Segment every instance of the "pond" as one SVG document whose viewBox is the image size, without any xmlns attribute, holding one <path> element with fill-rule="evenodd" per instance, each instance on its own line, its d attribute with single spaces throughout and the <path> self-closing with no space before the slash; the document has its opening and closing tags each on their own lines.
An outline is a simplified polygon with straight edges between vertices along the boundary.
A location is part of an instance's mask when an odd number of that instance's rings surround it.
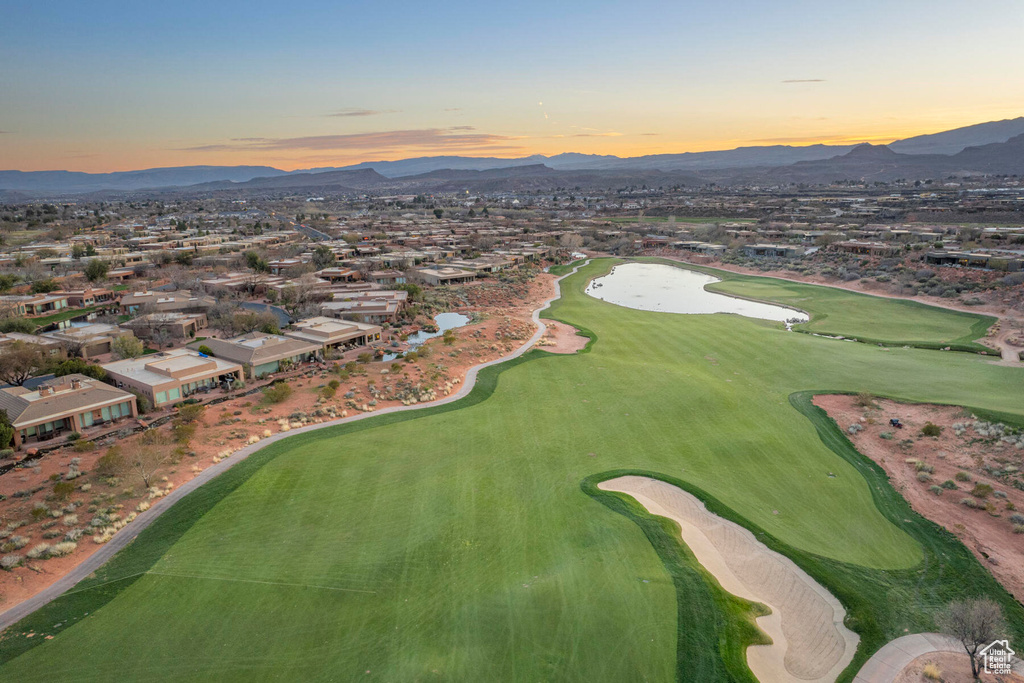
<svg viewBox="0 0 1024 683">
<path fill-rule="evenodd" d="M 688 314 L 733 313 L 749 317 L 789 323 L 808 321 L 807 313 L 776 305 L 745 300 L 705 290 L 705 286 L 721 280 L 710 275 L 672 266 L 657 264 L 628 263 L 615 266 L 608 275 L 593 280 L 585 290 L 588 295 L 618 305 L 640 310 Z"/>
<path fill-rule="evenodd" d="M 423 343 L 430 339 L 442 336 L 445 331 L 462 327 L 470 322 L 470 317 L 463 314 L 451 312 L 438 314 L 434 319 L 435 323 L 439 329 L 435 332 L 429 332 L 421 330 L 408 336 L 407 342 L 409 346 L 406 352 L 415 350 L 420 347 Z M 398 357 L 398 353 L 386 353 L 383 357 L 383 361 L 391 361 Z"/>
</svg>

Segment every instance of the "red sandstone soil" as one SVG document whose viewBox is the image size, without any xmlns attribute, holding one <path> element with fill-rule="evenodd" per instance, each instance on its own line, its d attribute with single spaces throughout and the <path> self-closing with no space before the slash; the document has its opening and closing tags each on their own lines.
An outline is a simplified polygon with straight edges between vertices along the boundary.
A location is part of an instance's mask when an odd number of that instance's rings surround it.
<svg viewBox="0 0 1024 683">
<path fill-rule="evenodd" d="M 921 656 L 912 662 L 894 679 L 894 683 L 935 683 L 933 679 L 926 678 L 923 674 L 924 667 L 929 664 L 937 665 L 943 683 L 973 683 L 969 659 L 966 653 L 962 654 L 948 652 L 938 652 Z M 986 683 L 1024 683 L 1024 678 L 1014 674 L 999 676 L 982 674 L 980 680 Z"/>
<path fill-rule="evenodd" d="M 1013 480 L 1021 481 L 1019 470 L 1024 468 L 1024 451 L 996 439 L 983 438 L 970 428 L 957 437 L 951 424 L 975 422 L 970 414 L 956 407 L 921 404 L 904 404 L 876 398 L 877 409 L 857 406 L 858 397 L 841 395 L 819 395 L 814 399 L 841 427 L 859 451 L 879 464 L 887 473 L 893 485 L 919 513 L 955 534 L 1018 600 L 1024 600 L 1024 534 L 1016 534 L 1009 518 L 1015 511 L 1024 515 L 1024 492 L 1011 484 Z M 968 473 L 972 482 L 955 481 L 959 490 L 945 490 L 938 496 L 928 488 L 955 478 L 958 472 Z M 976 483 L 988 484 L 1006 497 L 990 495 L 983 499 L 974 498 L 970 493 Z M 983 469 L 987 465 L 1003 470 L 1008 465 L 1018 467 L 1018 473 L 1002 479 L 993 478 Z M 914 461 L 920 461 L 934 468 L 931 481 L 920 482 Z M 919 432 L 927 422 L 942 426 L 942 434 L 937 437 L 925 437 Z M 968 497 L 990 505 L 988 510 L 971 509 L 960 502 Z M 894 430 L 887 425 L 891 417 L 898 417 L 906 426 L 901 430 Z M 851 435 L 847 430 L 851 424 L 860 424 L 864 430 Z M 881 438 L 882 433 L 893 433 L 892 441 Z"/>
</svg>

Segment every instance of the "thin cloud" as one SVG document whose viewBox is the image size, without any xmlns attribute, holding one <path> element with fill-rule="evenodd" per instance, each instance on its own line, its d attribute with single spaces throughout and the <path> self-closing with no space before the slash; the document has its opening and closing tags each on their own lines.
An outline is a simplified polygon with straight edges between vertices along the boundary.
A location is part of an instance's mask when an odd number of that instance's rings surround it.
<svg viewBox="0 0 1024 683">
<path fill-rule="evenodd" d="M 325 116 L 332 117 L 367 117 L 395 113 L 399 113 L 398 110 L 376 110 L 353 108 L 344 109 L 334 113 L 328 114 Z"/>
<path fill-rule="evenodd" d="M 449 112 L 462 111 L 462 108 L 456 107 L 452 108 L 445 108 L 444 111 Z"/>
<path fill-rule="evenodd" d="M 292 150 L 358 150 L 421 149 L 479 149 L 494 150 L 506 148 L 505 143 L 521 139 L 522 137 L 473 132 L 473 127 L 460 126 L 452 128 L 386 131 L 369 133 L 296 137 L 288 138 L 236 138 L 223 143 L 201 145 L 183 148 L 178 151 L 194 151 L 198 152 Z"/>
<path fill-rule="evenodd" d="M 11 134 L 13 133 L 10 131 L 0 130 L 0 135 Z"/>
<path fill-rule="evenodd" d="M 787 79 L 780 82 L 786 84 L 809 83 L 817 83 L 826 82 L 826 79 Z"/>
<path fill-rule="evenodd" d="M 642 133 L 639 135 L 644 136 L 656 136 L 660 135 L 660 133 L 648 132 L 646 133 Z"/>
</svg>

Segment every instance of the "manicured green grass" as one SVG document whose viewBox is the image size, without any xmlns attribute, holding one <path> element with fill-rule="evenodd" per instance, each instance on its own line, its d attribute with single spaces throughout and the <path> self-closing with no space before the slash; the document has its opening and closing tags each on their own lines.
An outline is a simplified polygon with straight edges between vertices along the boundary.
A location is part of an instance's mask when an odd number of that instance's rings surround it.
<svg viewBox="0 0 1024 683">
<path fill-rule="evenodd" d="M 908 400 L 953 403 L 1019 415 L 1023 370 L 992 365 L 980 356 L 840 343 L 733 316 L 686 316 L 629 310 L 587 297 L 585 283 L 615 263 L 602 259 L 563 282 L 563 295 L 549 315 L 577 325 L 595 339 L 588 353 L 561 357 L 537 351 L 483 375 L 474 394 L 457 404 L 333 427 L 275 443 L 183 500 L 91 579 L 13 629 L 0 644 L 0 678 L 12 680 L 260 679 L 581 681 L 688 680 L 687 671 L 707 672 L 706 680 L 743 679 L 736 657 L 749 631 L 750 606 L 728 601 L 672 543 L 664 524 L 643 526 L 580 489 L 590 478 L 623 469 L 656 473 L 700 490 L 724 513 L 759 531 L 815 574 L 847 604 L 866 643 L 860 660 L 883 641 L 930 623 L 933 608 L 954 597 L 984 593 L 1007 598 L 964 548 L 909 513 L 883 481 L 789 396 L 804 390 L 864 391 Z M 1024 634 L 1020 606 L 1008 610 L 1016 637 Z"/>
<path fill-rule="evenodd" d="M 47 316 L 43 316 L 29 319 L 39 327 L 43 327 L 55 323 L 60 322 L 81 316 L 96 311 L 96 306 L 86 307 L 73 309 L 69 309 Z"/>
<path fill-rule="evenodd" d="M 812 317 L 808 323 L 797 326 L 797 330 L 827 335 L 839 335 L 868 342 L 934 348 L 951 347 L 955 350 L 996 352 L 972 341 L 984 336 L 987 329 L 997 321 L 994 317 L 943 309 L 911 300 L 876 297 L 846 290 L 763 277 L 744 275 L 701 266 L 686 266 L 719 277 L 723 281 L 707 286 L 708 290 L 782 304 L 805 311 Z"/>
</svg>

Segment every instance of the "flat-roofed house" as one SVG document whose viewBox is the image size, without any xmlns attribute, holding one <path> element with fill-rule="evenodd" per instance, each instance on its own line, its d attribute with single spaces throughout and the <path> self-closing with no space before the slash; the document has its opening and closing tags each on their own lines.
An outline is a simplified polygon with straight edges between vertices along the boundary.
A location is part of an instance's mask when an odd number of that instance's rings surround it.
<svg viewBox="0 0 1024 683">
<path fill-rule="evenodd" d="M 208 319 L 206 313 L 194 313 L 165 312 L 143 315 L 121 324 L 121 327 L 129 329 L 140 339 L 151 339 L 160 334 L 166 334 L 168 338 L 178 340 L 195 338 L 199 331 L 208 327 Z"/>
<path fill-rule="evenodd" d="M 114 340 L 123 336 L 132 336 L 132 332 L 114 325 L 99 323 L 89 323 L 83 325 L 65 328 L 40 334 L 39 336 L 59 343 L 69 354 L 78 356 L 87 359 L 106 354 L 111 353 Z"/>
<path fill-rule="evenodd" d="M 64 292 L 68 298 L 69 305 L 76 308 L 104 304 L 116 300 L 116 293 L 110 289 L 100 288 L 87 288 L 80 290 L 72 290 Z"/>
<path fill-rule="evenodd" d="M 31 441 L 45 441 L 56 437 L 65 432 L 75 432 L 87 434 L 89 430 L 118 420 L 137 416 L 136 397 L 131 393 L 81 374 L 71 374 L 45 382 L 33 390 L 22 387 L 11 387 L 0 389 L 0 409 L 4 410 L 15 429 L 14 444 L 16 449 Z"/>
<path fill-rule="evenodd" d="M 69 308 L 68 297 L 65 293 L 54 292 L 45 294 L 17 295 L 10 295 L 0 296 L 0 312 L 13 316 L 38 316 L 56 313 Z"/>
<path fill-rule="evenodd" d="M 213 297 L 196 295 L 186 289 L 173 292 L 164 292 L 142 291 L 124 295 L 121 300 L 120 305 L 123 313 L 134 314 L 140 309 L 144 307 L 153 312 L 205 312 L 217 304 Z"/>
<path fill-rule="evenodd" d="M 448 266 L 433 266 L 425 268 L 413 270 L 411 273 L 412 278 L 428 285 L 434 286 L 463 283 L 472 281 L 476 279 L 476 272 Z"/>
<path fill-rule="evenodd" d="M 146 396 L 155 408 L 173 404 L 197 392 L 213 388 L 224 382 L 243 379 L 243 368 L 238 364 L 204 355 L 190 349 L 174 349 L 138 358 L 118 361 L 101 365 L 118 385 L 134 389 Z"/>
<path fill-rule="evenodd" d="M 252 332 L 229 339 L 212 338 L 189 344 L 189 348 L 197 350 L 203 345 L 217 358 L 228 360 L 242 365 L 248 378 L 259 378 L 278 371 L 284 366 L 293 365 L 315 358 L 324 349 L 320 342 L 258 332 Z"/>
<path fill-rule="evenodd" d="M 284 331 L 284 336 L 321 344 L 322 349 L 333 348 L 355 348 L 359 346 L 364 346 L 381 339 L 382 328 L 377 325 L 352 321 L 334 319 L 318 316 L 294 323 L 294 330 Z"/>
</svg>

